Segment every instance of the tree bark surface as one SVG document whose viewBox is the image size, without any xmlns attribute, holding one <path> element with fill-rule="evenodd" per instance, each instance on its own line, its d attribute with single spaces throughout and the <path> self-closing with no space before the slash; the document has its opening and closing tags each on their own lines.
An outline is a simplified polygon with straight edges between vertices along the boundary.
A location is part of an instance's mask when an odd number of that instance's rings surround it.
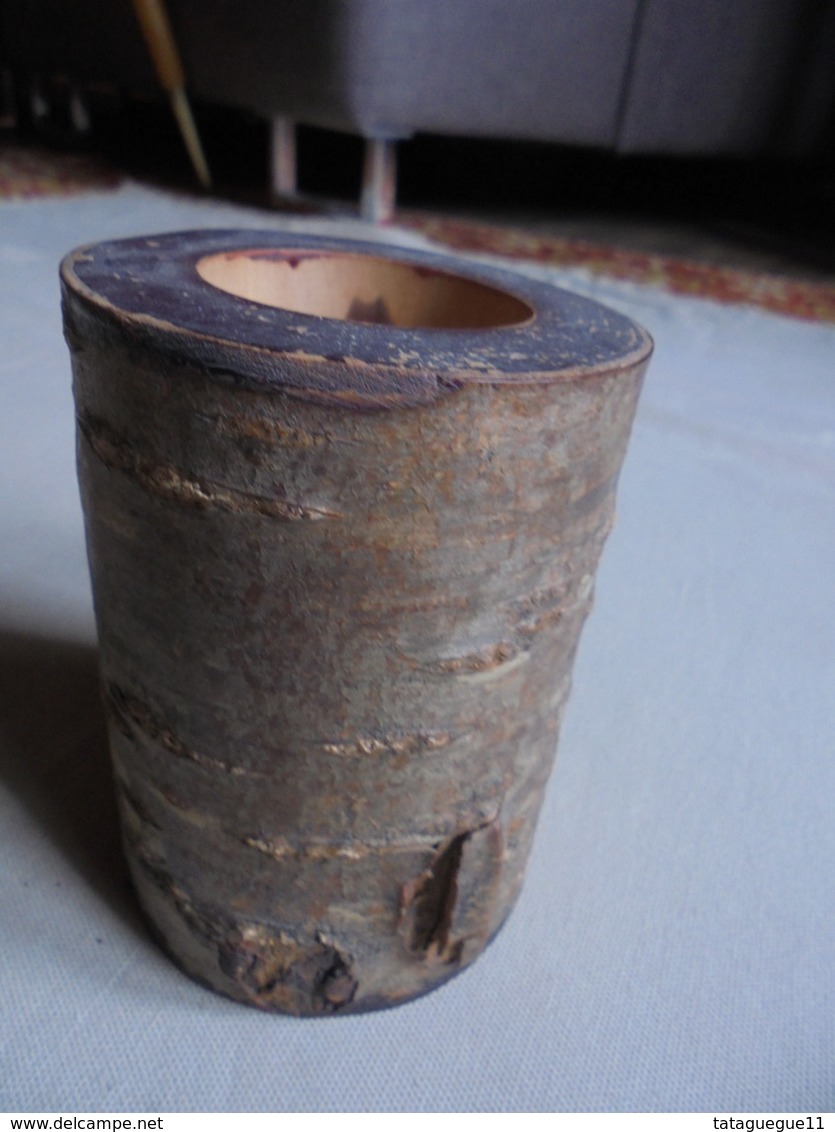
<svg viewBox="0 0 835 1132">
<path fill-rule="evenodd" d="M 613 517 L 615 489 L 651 344 L 645 332 L 618 314 L 540 282 L 443 257 L 275 233 L 180 233 L 97 245 L 69 255 L 62 266 L 66 336 L 72 353 L 78 428 L 78 461 L 100 644 L 102 678 L 127 856 L 140 900 L 165 947 L 190 974 L 224 994 L 266 1009 L 302 1014 L 346 1012 L 392 1005 L 428 991 L 471 962 L 500 927 L 518 894 L 554 752 L 580 630 L 591 604 L 597 562 Z M 197 267 L 211 256 L 252 254 L 280 261 L 334 255 L 394 261 L 423 281 L 456 277 L 512 297 L 528 315 L 508 325 L 406 327 L 388 324 L 386 296 L 371 305 L 380 322 L 305 314 L 225 292 L 202 278 Z"/>
</svg>

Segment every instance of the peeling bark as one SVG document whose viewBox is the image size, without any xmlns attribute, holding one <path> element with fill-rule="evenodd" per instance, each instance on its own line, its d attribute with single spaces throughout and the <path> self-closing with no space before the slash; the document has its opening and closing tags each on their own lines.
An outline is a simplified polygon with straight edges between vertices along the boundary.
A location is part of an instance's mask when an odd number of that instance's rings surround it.
<svg viewBox="0 0 835 1132">
<path fill-rule="evenodd" d="M 450 733 L 440 732 L 378 737 L 370 736 L 357 738 L 349 741 L 322 744 L 322 749 L 329 754 L 350 758 L 360 758 L 366 756 L 425 752 L 429 753 L 443 749 L 454 740 Z"/>
<path fill-rule="evenodd" d="M 402 886 L 400 901 L 399 930 L 409 951 L 429 963 L 459 964 L 469 950 L 481 948 L 487 941 L 490 925 L 490 909 L 501 874 L 504 840 L 498 818 L 465 832 L 460 833 L 438 848 L 428 868 Z"/>
<path fill-rule="evenodd" d="M 437 666 L 441 671 L 458 675 L 484 672 L 501 667 L 516 659 L 519 653 L 519 648 L 513 642 L 503 641 L 477 652 L 461 656 L 441 659 L 437 662 Z"/>
<path fill-rule="evenodd" d="M 190 747 L 155 717 L 151 710 L 137 698 L 126 693 L 114 683 L 109 683 L 105 690 L 105 705 L 110 715 L 124 735 L 132 739 L 137 730 L 178 758 L 186 759 L 212 770 L 218 770 L 233 776 L 250 774 L 245 768 L 204 755 Z"/>
<path fill-rule="evenodd" d="M 465 833 L 456 837 L 441 850 L 428 870 L 404 886 L 402 897 L 402 921 L 409 949 L 428 958 L 445 957 L 450 943 L 449 937 L 451 922 L 457 897 L 457 876 L 461 861 L 464 843 L 469 835 Z"/>
<path fill-rule="evenodd" d="M 320 936 L 311 941 L 300 941 L 282 932 L 272 933 L 260 925 L 249 925 L 229 931 L 219 950 L 219 963 L 221 970 L 243 988 L 254 1005 L 269 1009 L 278 1009 L 293 1013 L 332 1013 L 349 1005 L 356 994 L 358 982 L 352 973 L 350 956 L 346 956 Z"/>
<path fill-rule="evenodd" d="M 312 860 L 329 860 L 342 858 L 359 861 L 365 858 L 385 854 L 411 854 L 435 848 L 425 840 L 414 839 L 406 841 L 381 840 L 376 842 L 366 841 L 358 841 L 345 843 L 333 842 L 309 841 L 298 844 L 292 844 L 283 837 L 252 837 L 243 838 L 244 844 L 276 860 L 291 858 L 308 858 Z"/>
<path fill-rule="evenodd" d="M 132 477 L 149 493 L 169 502 L 204 509 L 216 508 L 225 512 L 259 514 L 286 521 L 339 519 L 338 512 L 278 498 L 269 498 L 234 490 L 225 486 L 191 478 L 170 464 L 158 463 L 134 450 L 127 440 L 114 434 L 104 422 L 89 417 L 83 420 L 79 416 L 78 423 L 79 430 L 95 454 L 105 465 Z"/>
</svg>

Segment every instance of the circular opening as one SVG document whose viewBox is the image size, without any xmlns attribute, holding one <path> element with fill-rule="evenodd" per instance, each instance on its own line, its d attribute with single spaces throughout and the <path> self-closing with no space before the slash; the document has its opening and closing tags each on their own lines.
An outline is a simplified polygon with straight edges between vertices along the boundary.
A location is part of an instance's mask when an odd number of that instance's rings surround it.
<svg viewBox="0 0 835 1132">
<path fill-rule="evenodd" d="M 210 285 L 243 299 L 312 316 L 366 323 L 378 323 L 405 328 L 471 329 L 510 326 L 530 321 L 534 312 L 528 304 L 509 293 L 470 279 L 425 266 L 359 254 L 295 250 L 253 249 L 222 252 L 203 257 L 196 265 L 197 274 Z"/>
</svg>

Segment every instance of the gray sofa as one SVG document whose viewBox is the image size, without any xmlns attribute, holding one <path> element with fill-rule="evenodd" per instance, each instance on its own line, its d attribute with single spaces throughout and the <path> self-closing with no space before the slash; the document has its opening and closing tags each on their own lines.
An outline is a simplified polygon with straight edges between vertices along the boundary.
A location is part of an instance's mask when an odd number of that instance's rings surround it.
<svg viewBox="0 0 835 1132">
<path fill-rule="evenodd" d="M 246 108 L 276 122 L 277 157 L 291 163 L 289 123 L 298 122 L 349 131 L 377 143 L 377 165 L 369 163 L 370 178 L 385 176 L 386 144 L 417 132 L 536 140 L 601 147 L 628 154 L 803 155 L 822 151 L 832 143 L 835 100 L 835 0 L 167 0 L 193 97 Z M 156 83 L 128 0 L 5 0 L 3 31 L 9 65 L 21 74 L 65 73 L 81 84 L 94 81 L 150 90 Z"/>
</svg>

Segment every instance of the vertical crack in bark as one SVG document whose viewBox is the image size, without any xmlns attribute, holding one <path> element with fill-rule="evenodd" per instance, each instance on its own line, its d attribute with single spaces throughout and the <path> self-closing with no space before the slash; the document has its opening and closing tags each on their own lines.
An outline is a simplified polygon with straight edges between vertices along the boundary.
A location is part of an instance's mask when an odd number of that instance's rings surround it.
<svg viewBox="0 0 835 1132">
<path fill-rule="evenodd" d="M 491 818 L 459 833 L 437 846 L 435 853 L 424 870 L 400 887 L 399 932 L 404 945 L 413 958 L 432 964 L 454 965 L 466 962 L 486 945 L 493 922 L 497 888 L 503 871 L 504 839 L 498 813 Z"/>
<path fill-rule="evenodd" d="M 449 946 L 450 929 L 458 895 L 457 879 L 465 843 L 471 834 L 464 833 L 452 839 L 438 855 L 428 870 L 403 887 L 403 909 L 407 926 L 407 939 L 410 950 L 429 956 L 444 956 Z"/>
</svg>

